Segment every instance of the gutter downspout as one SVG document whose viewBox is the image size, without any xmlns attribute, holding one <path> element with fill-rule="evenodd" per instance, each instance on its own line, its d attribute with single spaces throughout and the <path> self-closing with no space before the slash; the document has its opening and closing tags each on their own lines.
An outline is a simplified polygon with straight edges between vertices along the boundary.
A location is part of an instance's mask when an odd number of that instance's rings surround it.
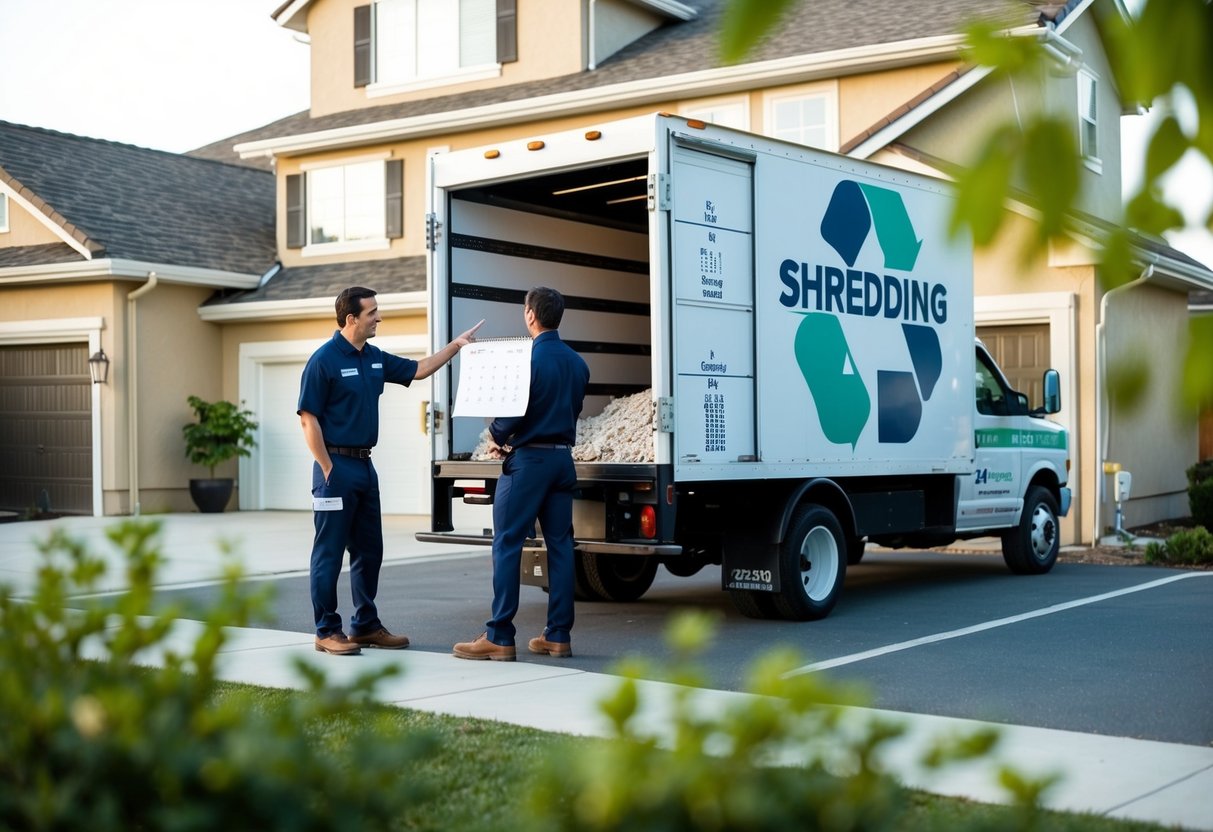
<svg viewBox="0 0 1213 832">
<path fill-rule="evenodd" d="M 129 493 L 129 502 L 132 516 L 139 516 L 141 512 L 139 497 L 138 408 L 138 367 L 137 308 L 136 301 L 156 288 L 158 281 L 157 273 L 151 270 L 144 285 L 127 294 L 127 353 L 128 375 L 127 394 Z"/>
<path fill-rule="evenodd" d="M 596 70 L 596 47 L 595 43 L 596 35 L 596 0 L 589 0 L 588 11 L 588 53 L 587 70 L 592 71 Z"/>
<path fill-rule="evenodd" d="M 1153 277 L 1154 265 L 1148 265 L 1136 279 L 1113 289 L 1104 294 L 1100 303 L 1100 313 L 1097 325 L 1096 388 L 1095 416 L 1098 439 L 1095 471 L 1099 484 L 1093 515 L 1093 533 L 1092 544 L 1097 546 L 1102 536 L 1102 507 L 1106 499 L 1106 477 L 1103 470 L 1110 442 L 1110 429 L 1104 420 L 1110 421 L 1110 404 L 1105 401 L 1107 395 L 1106 374 L 1106 343 L 1105 326 L 1109 299 L 1115 295 L 1148 282 Z"/>
</svg>

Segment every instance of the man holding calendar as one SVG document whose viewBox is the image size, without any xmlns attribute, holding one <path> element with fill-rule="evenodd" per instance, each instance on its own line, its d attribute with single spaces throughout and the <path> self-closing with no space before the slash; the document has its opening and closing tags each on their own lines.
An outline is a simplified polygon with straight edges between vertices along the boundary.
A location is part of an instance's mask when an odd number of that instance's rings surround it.
<svg viewBox="0 0 1213 832">
<path fill-rule="evenodd" d="M 414 380 L 427 378 L 449 361 L 461 348 L 471 342 L 482 321 L 453 340 L 437 353 L 417 361 L 387 353 L 368 343 L 376 334 L 381 318 L 373 289 L 354 287 L 343 290 L 334 303 L 339 330 L 311 356 L 303 372 L 297 411 L 308 447 L 315 459 L 312 482 L 315 535 L 311 559 L 310 581 L 316 631 L 315 650 L 338 655 L 357 655 L 363 647 L 402 649 L 410 645 L 407 636 L 390 633 L 379 620 L 375 602 L 384 550 L 378 477 L 370 458 L 379 433 L 379 398 L 387 382 L 409 385 Z M 350 621 L 350 637 L 345 636 L 337 606 L 337 583 L 347 548 L 350 554 L 350 582 L 355 608 Z"/>
<path fill-rule="evenodd" d="M 490 452 L 504 460 L 493 503 L 493 605 L 486 631 L 473 641 L 454 644 L 453 655 L 466 659 L 514 661 L 516 657 L 514 617 L 519 607 L 521 550 L 538 520 L 548 555 L 549 583 L 547 625 L 542 633 L 528 642 L 530 652 L 564 658 L 572 656 L 570 634 L 574 616 L 574 578 L 572 508 L 576 475 L 571 453 L 576 440 L 576 428 L 590 374 L 585 361 L 559 338 L 558 330 L 564 311 L 564 298 L 554 289 L 538 286 L 527 293 L 522 314 L 532 340 L 529 399 L 523 416 L 496 419 L 490 426 Z"/>
</svg>

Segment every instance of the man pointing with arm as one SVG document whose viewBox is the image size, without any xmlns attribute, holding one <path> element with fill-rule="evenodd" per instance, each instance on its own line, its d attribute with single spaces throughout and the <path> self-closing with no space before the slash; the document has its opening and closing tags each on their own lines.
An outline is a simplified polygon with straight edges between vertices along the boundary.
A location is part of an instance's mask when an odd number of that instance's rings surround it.
<svg viewBox="0 0 1213 832">
<path fill-rule="evenodd" d="M 307 445 L 314 458 L 312 485 L 315 534 L 310 570 L 311 595 L 316 629 L 315 650 L 340 655 L 358 654 L 363 646 L 391 649 L 408 648 L 408 637 L 390 633 L 380 621 L 375 603 L 383 554 L 381 507 L 378 477 L 370 458 L 379 430 L 379 398 L 387 382 L 405 385 L 433 374 L 473 339 L 482 321 L 457 337 L 436 354 L 416 361 L 387 353 L 368 343 L 375 335 L 381 319 L 374 291 L 359 286 L 342 290 L 335 303 L 338 328 L 331 339 L 311 356 L 302 374 L 298 413 Z M 350 554 L 350 581 L 354 607 L 348 639 L 344 632 L 337 602 L 337 583 L 347 548 Z"/>
</svg>

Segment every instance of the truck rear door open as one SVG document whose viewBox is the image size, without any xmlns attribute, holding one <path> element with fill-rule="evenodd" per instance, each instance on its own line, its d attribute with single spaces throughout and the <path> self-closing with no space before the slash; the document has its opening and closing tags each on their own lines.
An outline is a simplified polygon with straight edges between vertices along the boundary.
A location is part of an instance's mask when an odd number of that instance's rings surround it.
<svg viewBox="0 0 1213 832">
<path fill-rule="evenodd" d="M 673 303 L 672 307 L 675 477 L 679 480 L 729 479 L 728 468 L 739 462 L 753 462 L 757 457 L 756 427 L 753 235 L 753 158 L 735 150 L 674 133 L 670 150 L 672 190 L 671 213 Z"/>
</svg>

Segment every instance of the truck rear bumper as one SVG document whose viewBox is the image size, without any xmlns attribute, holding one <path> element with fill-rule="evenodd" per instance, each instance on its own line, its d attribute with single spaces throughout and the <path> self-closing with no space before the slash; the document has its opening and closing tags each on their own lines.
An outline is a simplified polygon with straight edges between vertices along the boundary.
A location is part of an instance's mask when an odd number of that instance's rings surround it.
<svg viewBox="0 0 1213 832">
<path fill-rule="evenodd" d="M 584 553 L 653 556 L 674 556 L 682 554 L 683 547 L 679 545 L 642 542 L 610 542 L 598 540 L 575 540 L 575 549 Z M 420 542 L 491 546 L 494 538 L 490 535 L 478 535 L 440 532 L 417 532 L 414 537 Z M 527 540 L 523 548 L 543 548 L 542 540 Z"/>
</svg>

